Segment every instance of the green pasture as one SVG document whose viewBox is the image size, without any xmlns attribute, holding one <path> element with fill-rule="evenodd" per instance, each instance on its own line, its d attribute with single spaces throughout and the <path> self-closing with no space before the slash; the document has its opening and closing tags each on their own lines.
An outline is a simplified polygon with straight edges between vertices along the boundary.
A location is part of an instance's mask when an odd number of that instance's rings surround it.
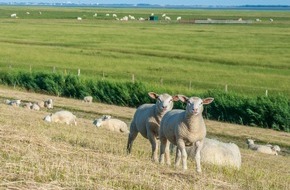
<svg viewBox="0 0 290 190">
<path fill-rule="evenodd" d="M 160 86 L 178 93 L 193 92 L 202 92 L 212 89 L 224 89 L 227 84 L 228 90 L 248 95 L 263 95 L 267 89 L 270 95 L 279 93 L 290 95 L 290 14 L 285 11 L 249 11 L 215 10 L 136 9 L 75 8 L 27 7 L 19 7 L 1 6 L 0 11 L 0 70 L 33 72 L 42 71 L 52 72 L 54 67 L 56 72 L 77 73 L 77 69 L 81 70 L 81 77 L 99 80 L 126 81 L 134 80 L 141 81 L 155 89 Z M 253 24 L 192 24 L 193 19 L 208 19 L 236 19 L 253 20 Z M 152 13 L 159 17 L 159 21 L 132 21 L 124 22 L 116 20 L 112 17 L 113 12 L 120 17 L 131 15 L 137 18 L 142 17 L 147 19 Z M 171 22 L 164 21 L 161 16 L 164 13 L 172 18 Z M 16 13 L 18 18 L 10 18 L 11 13 Z M 176 21 L 177 16 L 183 17 L 181 22 Z M 255 22 L 256 18 L 260 18 L 263 22 Z M 83 20 L 78 22 L 77 18 L 82 16 Z M 97 13 L 97 17 L 92 16 Z M 104 16 L 109 13 L 109 17 Z M 271 17 L 274 21 L 270 22 Z"/>
</svg>

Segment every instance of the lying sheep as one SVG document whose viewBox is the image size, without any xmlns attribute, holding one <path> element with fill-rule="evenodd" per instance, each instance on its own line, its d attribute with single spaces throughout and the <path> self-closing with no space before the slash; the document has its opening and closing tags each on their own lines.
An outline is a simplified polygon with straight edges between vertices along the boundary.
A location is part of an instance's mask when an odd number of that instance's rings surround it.
<svg viewBox="0 0 290 190">
<path fill-rule="evenodd" d="M 124 133 L 129 133 L 129 131 L 126 123 L 118 119 L 112 119 L 111 116 L 107 115 L 105 115 L 100 118 L 95 120 L 94 120 L 93 124 L 97 126 L 98 127 L 102 127 L 110 130 L 111 131 L 119 132 Z"/>
<path fill-rule="evenodd" d="M 157 140 L 159 136 L 159 132 L 160 124 L 161 120 L 165 113 L 169 112 L 173 107 L 173 101 L 177 101 L 179 97 L 170 95 L 165 93 L 160 95 L 153 92 L 149 92 L 148 95 L 153 99 L 157 100 L 155 104 L 144 104 L 139 107 L 136 111 L 130 126 L 130 132 L 128 138 L 127 149 L 127 153 L 131 153 L 132 145 L 138 134 L 139 133 L 150 141 L 152 149 L 152 160 L 156 162 L 158 161 L 158 144 Z"/>
<path fill-rule="evenodd" d="M 37 104 L 40 108 L 44 108 L 45 104 L 45 102 L 44 101 L 41 101 L 37 102 Z"/>
<path fill-rule="evenodd" d="M 255 151 L 267 154 L 274 155 L 278 155 L 278 152 L 281 150 L 279 146 L 277 145 L 274 146 L 270 145 L 262 145 L 254 144 L 254 140 L 250 139 L 247 139 L 248 148 Z"/>
<path fill-rule="evenodd" d="M 239 148 L 236 144 L 232 143 L 226 143 L 213 139 L 211 139 L 205 138 L 203 146 L 200 153 L 201 157 L 201 162 L 213 164 L 221 166 L 229 166 L 238 169 L 240 169 L 241 165 L 241 154 Z M 190 146 L 192 147 L 187 147 L 186 150 L 187 153 L 190 158 L 195 158 L 195 154 L 196 148 L 195 146 Z"/>
<path fill-rule="evenodd" d="M 4 104 L 5 102 L 8 106 L 9 105 L 16 107 L 19 107 L 21 103 L 21 100 L 10 100 L 6 99 L 8 100 L 4 100 Z"/>
<path fill-rule="evenodd" d="M 22 106 L 27 109 L 31 109 L 31 106 L 34 105 L 30 102 L 26 103 Z"/>
<path fill-rule="evenodd" d="M 76 118 L 77 117 L 70 112 L 68 111 L 59 111 L 53 114 L 47 115 L 44 119 L 44 121 L 49 122 L 54 122 L 65 123 L 69 125 L 70 124 L 72 124 L 77 125 Z"/>
<path fill-rule="evenodd" d="M 179 100 L 187 103 L 186 110 L 172 110 L 165 114 L 161 122 L 160 127 L 160 131 L 159 135 L 161 144 L 160 149 L 160 156 L 159 160 L 162 165 L 164 162 L 164 156 L 167 164 L 170 165 L 169 148 L 169 140 L 172 144 L 177 145 L 178 150 L 176 152 L 175 166 L 179 165 L 182 156 L 183 171 L 187 169 L 187 157 L 186 146 L 196 146 L 195 157 L 196 164 L 196 168 L 197 172 L 201 172 L 200 159 L 200 154 L 206 134 L 206 127 L 202 115 L 203 109 L 203 105 L 210 104 L 213 100 L 213 98 L 207 98 L 203 99 L 196 97 L 191 97 L 189 98 L 183 95 L 178 95 Z"/>
<path fill-rule="evenodd" d="M 92 103 L 93 99 L 93 97 L 91 96 L 85 96 L 83 100 L 83 101 L 88 103 Z"/>
<path fill-rule="evenodd" d="M 33 103 L 30 108 L 30 109 L 38 111 L 40 110 L 40 106 L 36 103 Z"/>
</svg>

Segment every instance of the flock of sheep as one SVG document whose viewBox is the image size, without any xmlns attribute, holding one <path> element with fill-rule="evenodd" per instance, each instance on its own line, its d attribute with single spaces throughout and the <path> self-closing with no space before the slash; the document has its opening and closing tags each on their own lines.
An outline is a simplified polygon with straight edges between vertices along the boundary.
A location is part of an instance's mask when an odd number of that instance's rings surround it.
<svg viewBox="0 0 290 190">
<path fill-rule="evenodd" d="M 131 153 L 133 143 L 139 133 L 150 142 L 152 150 L 152 161 L 162 164 L 166 163 L 167 165 L 171 165 L 170 152 L 176 149 L 175 165 L 177 168 L 182 160 L 182 169 L 187 171 L 187 157 L 195 159 L 196 167 L 197 172 L 201 173 L 201 162 L 224 166 L 230 166 L 237 169 L 241 168 L 241 154 L 238 146 L 233 143 L 226 143 L 213 139 L 206 138 L 206 126 L 202 114 L 205 105 L 212 103 L 214 99 L 212 98 L 187 97 L 183 95 L 176 95 L 172 96 L 166 93 L 160 94 L 152 92 L 147 93 L 152 99 L 156 100 L 156 104 L 144 104 L 138 107 L 132 119 L 129 130 L 127 125 L 124 121 L 105 115 L 100 118 L 94 120 L 93 123 L 97 128 L 101 127 L 113 131 L 128 134 L 127 153 Z M 77 125 L 77 117 L 69 111 L 63 110 L 48 115 L 44 117 L 43 121 Z M 260 145 L 254 144 L 254 140 L 247 139 L 248 148 L 261 153 L 276 155 L 281 151 L 279 145 Z M 53 99 L 33 103 L 30 102 L 22 104 L 24 108 L 35 110 L 39 110 L 44 107 L 48 109 L 53 109 Z M 185 110 L 177 109 L 173 109 L 173 104 L 179 100 L 187 105 Z M 21 100 L 5 100 L 6 105 L 16 106 L 21 106 L 21 105 Z M 82 102 L 93 103 L 93 96 L 85 96 Z M 158 155 L 159 143 L 160 141 L 160 151 Z"/>
</svg>

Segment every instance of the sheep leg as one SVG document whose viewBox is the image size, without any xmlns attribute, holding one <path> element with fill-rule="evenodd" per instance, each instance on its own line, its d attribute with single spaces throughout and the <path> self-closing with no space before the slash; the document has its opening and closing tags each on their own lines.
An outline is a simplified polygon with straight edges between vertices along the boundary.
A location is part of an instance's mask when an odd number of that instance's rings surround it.
<svg viewBox="0 0 290 190">
<path fill-rule="evenodd" d="M 195 159 L 196 163 L 196 171 L 199 173 L 201 173 L 202 170 L 201 169 L 200 158 L 201 160 L 200 155 L 200 153 L 202 148 L 203 142 L 199 141 L 198 141 L 195 143 L 197 148 L 196 149 Z"/>
<path fill-rule="evenodd" d="M 177 146 L 176 148 L 176 152 L 175 163 L 175 167 L 179 167 L 181 158 L 181 152 L 178 148 Z"/>
<path fill-rule="evenodd" d="M 165 156 L 165 160 L 167 165 L 171 165 L 170 161 L 169 146 L 169 141 L 165 138 L 161 139 L 160 140 L 160 153 L 159 162 L 162 164 L 164 164 L 164 158 Z"/>
<path fill-rule="evenodd" d="M 185 148 L 185 144 L 183 140 L 181 139 L 179 139 L 177 143 L 178 149 L 180 150 L 181 154 L 182 162 L 183 166 L 183 170 L 187 170 L 187 153 Z M 180 160 L 180 155 L 179 158 Z"/>
<path fill-rule="evenodd" d="M 134 125 L 133 121 L 130 126 L 130 132 L 128 136 L 127 150 L 127 154 L 130 154 L 132 149 L 133 142 L 136 138 L 138 134 L 138 129 L 137 131 L 136 125 Z"/>
<path fill-rule="evenodd" d="M 147 131 L 147 136 L 151 144 L 152 150 L 152 157 L 151 155 L 152 161 L 157 162 L 158 162 L 158 142 L 156 138 L 152 133 L 151 131 Z"/>
</svg>

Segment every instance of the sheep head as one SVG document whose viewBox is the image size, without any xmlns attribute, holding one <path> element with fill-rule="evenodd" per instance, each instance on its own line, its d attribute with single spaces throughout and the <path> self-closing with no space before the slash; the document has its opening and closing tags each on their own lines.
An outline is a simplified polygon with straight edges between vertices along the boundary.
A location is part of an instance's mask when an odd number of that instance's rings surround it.
<svg viewBox="0 0 290 190">
<path fill-rule="evenodd" d="M 207 105 L 213 102 L 214 98 L 208 98 L 202 99 L 198 97 L 191 97 L 189 98 L 183 95 L 178 95 L 179 100 L 185 103 L 187 103 L 186 108 L 186 112 L 191 115 L 198 115 L 202 113 L 203 111 L 203 105 Z"/>
<path fill-rule="evenodd" d="M 178 101 L 178 96 L 172 96 L 168 94 L 165 93 L 160 95 L 153 92 L 149 92 L 148 94 L 152 99 L 156 99 L 156 105 L 159 112 L 161 112 L 165 113 L 171 110 L 172 110 L 173 106 L 173 102 L 176 101 Z"/>
</svg>

